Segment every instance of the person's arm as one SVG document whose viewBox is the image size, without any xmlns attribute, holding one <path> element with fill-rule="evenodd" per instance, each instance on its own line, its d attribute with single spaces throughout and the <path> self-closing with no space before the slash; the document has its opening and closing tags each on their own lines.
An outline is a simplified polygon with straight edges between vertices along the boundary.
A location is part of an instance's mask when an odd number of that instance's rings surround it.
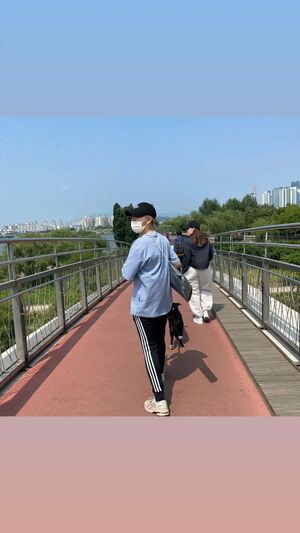
<svg viewBox="0 0 300 533">
<path fill-rule="evenodd" d="M 179 269 L 180 267 L 181 269 L 181 263 L 178 257 L 172 248 L 170 246 L 169 256 L 169 260 L 172 264 L 174 266 Z"/>
<path fill-rule="evenodd" d="M 145 263 L 145 260 L 143 254 L 143 247 L 139 245 L 139 244 L 136 240 L 132 246 L 130 250 L 127 258 L 123 266 L 122 270 L 122 274 L 125 279 L 130 281 L 134 279 L 135 276 Z"/>
<path fill-rule="evenodd" d="M 210 244 L 209 247 L 209 262 L 213 259 L 214 251 L 213 253 L 213 248 Z"/>
<path fill-rule="evenodd" d="M 178 241 L 178 237 L 176 237 L 173 242 L 174 250 L 176 249 L 176 245 Z"/>
<path fill-rule="evenodd" d="M 188 241 L 186 240 L 183 241 L 184 247 L 183 268 L 182 269 L 182 270 L 184 274 L 188 269 L 190 265 L 192 255 L 190 245 Z"/>
</svg>

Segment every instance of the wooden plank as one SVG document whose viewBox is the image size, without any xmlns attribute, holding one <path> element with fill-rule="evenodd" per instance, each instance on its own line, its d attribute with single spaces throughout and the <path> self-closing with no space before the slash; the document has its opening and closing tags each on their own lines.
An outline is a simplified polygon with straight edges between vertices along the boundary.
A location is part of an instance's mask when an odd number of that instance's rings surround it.
<svg viewBox="0 0 300 533">
<path fill-rule="evenodd" d="M 300 374 L 298 368 L 294 366 L 260 330 L 219 290 L 217 286 L 214 286 L 214 303 L 218 320 L 233 343 L 249 373 L 266 400 L 272 408 L 275 415 L 280 416 L 295 416 L 300 415 Z"/>
</svg>

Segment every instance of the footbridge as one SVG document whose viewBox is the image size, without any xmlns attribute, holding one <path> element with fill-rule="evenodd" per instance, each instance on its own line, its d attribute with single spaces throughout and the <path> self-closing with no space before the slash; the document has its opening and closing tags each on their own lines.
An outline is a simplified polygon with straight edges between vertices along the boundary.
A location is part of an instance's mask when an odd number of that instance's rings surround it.
<svg viewBox="0 0 300 533">
<path fill-rule="evenodd" d="M 2 416 L 28 415 L 71 416 L 148 416 L 143 409 L 143 402 L 150 392 L 139 341 L 129 313 L 129 305 L 132 287 L 122 277 L 122 266 L 128 253 L 129 245 L 121 242 L 76 238 L 0 239 L 3 248 L 0 265 L 0 412 Z M 185 347 L 167 350 L 166 375 L 166 394 L 173 416 L 245 416 L 300 415 L 299 326 L 300 266 L 280 259 L 281 250 L 298 253 L 300 224 L 240 230 L 214 235 L 214 319 L 208 324 L 198 325 L 193 323 L 188 304 L 174 294 L 174 301 L 180 301 L 185 325 Z"/>
</svg>

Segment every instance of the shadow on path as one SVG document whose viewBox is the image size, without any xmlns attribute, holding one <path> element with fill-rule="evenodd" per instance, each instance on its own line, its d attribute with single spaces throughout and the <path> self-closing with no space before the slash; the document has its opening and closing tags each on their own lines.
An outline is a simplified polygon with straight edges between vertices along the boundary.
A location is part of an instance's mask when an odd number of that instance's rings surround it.
<svg viewBox="0 0 300 533">
<path fill-rule="evenodd" d="M 173 391 L 175 382 L 186 378 L 194 372 L 198 370 L 203 374 L 210 383 L 214 383 L 218 381 L 216 375 L 212 372 L 204 361 L 207 357 L 206 353 L 194 350 L 189 350 L 184 352 L 178 352 L 173 354 L 167 358 L 165 391 L 166 399 L 170 405 L 171 403 Z"/>
</svg>

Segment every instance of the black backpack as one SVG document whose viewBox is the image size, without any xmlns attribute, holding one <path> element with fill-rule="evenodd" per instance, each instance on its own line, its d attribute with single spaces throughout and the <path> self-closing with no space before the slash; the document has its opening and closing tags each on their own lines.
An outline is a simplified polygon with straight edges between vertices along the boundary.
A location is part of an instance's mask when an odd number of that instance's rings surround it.
<svg viewBox="0 0 300 533">
<path fill-rule="evenodd" d="M 178 241 L 176 244 L 175 249 L 175 253 L 179 256 L 183 256 L 184 254 L 184 245 L 182 241 Z"/>
</svg>

